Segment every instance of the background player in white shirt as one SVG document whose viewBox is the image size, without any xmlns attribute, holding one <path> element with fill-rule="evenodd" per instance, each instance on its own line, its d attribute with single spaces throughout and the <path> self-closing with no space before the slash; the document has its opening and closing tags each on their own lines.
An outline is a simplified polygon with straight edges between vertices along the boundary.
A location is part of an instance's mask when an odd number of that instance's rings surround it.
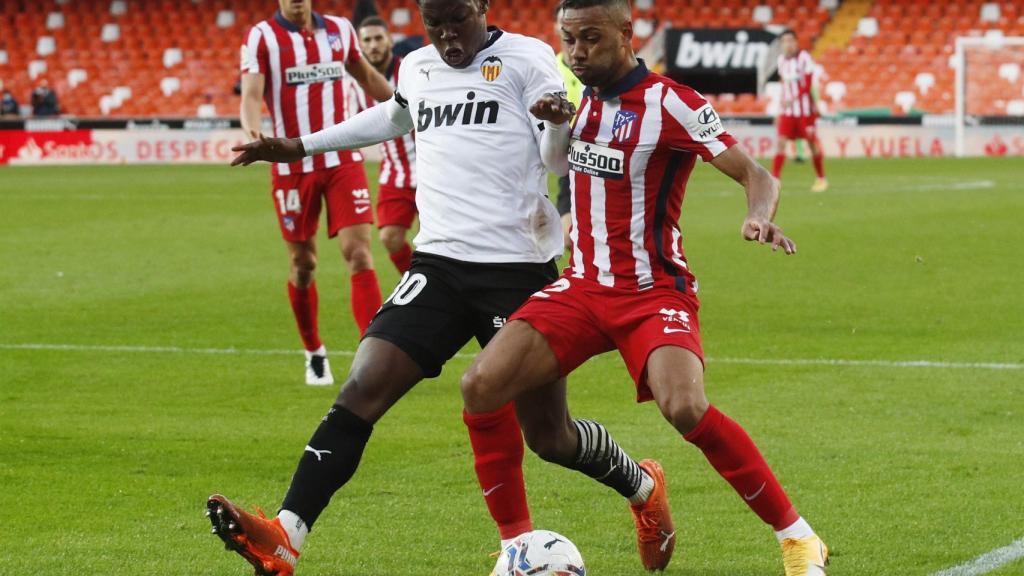
<svg viewBox="0 0 1024 576">
<path fill-rule="evenodd" d="M 334 495 L 354 474 L 375 422 L 421 379 L 438 376 L 443 365 L 472 338 L 485 346 L 524 301 L 557 277 L 555 258 L 563 252 L 559 217 L 547 195 L 547 171 L 567 171 L 568 124 L 540 121 L 557 109 L 565 120 L 575 111 L 560 93 L 564 90 L 551 48 L 538 40 L 486 27 L 487 0 L 420 0 L 420 11 L 432 45 L 410 53 L 403 61 L 395 97 L 325 131 L 298 139 L 264 138 L 240 147 L 236 165 L 259 161 L 288 162 L 331 150 L 354 149 L 386 141 L 416 129 L 417 202 L 422 222 L 412 266 L 373 321 L 356 354 L 350 374 L 335 403 L 307 444 L 277 519 L 270 520 L 248 514 L 222 496 L 212 496 L 206 505 L 216 534 L 261 571 L 291 574 L 306 534 Z M 518 414 L 526 431 L 564 426 L 574 460 L 557 462 L 596 479 L 628 498 L 643 498 L 654 487 L 597 422 L 564 420 L 564 411 L 532 410 Z M 527 436 L 537 454 L 565 453 L 565 446 L 545 446 L 546 437 Z M 583 445 L 578 429 L 601 439 L 600 446 Z M 500 456 L 511 464 L 523 459 L 523 448 Z M 506 433 L 521 435 L 515 417 Z M 491 509 L 498 526 L 509 525 Z M 513 525 L 502 537 L 525 527 Z"/>
<path fill-rule="evenodd" d="M 347 19 L 314 13 L 310 0 L 280 0 L 278 13 L 250 28 L 241 47 L 242 94 L 241 124 L 248 137 L 257 138 L 261 132 L 264 100 L 271 114 L 275 136 L 298 137 L 334 124 L 345 117 L 344 70 L 350 74 L 374 97 L 386 100 L 393 92 L 386 80 L 360 55 L 353 26 Z M 290 254 L 289 297 L 306 353 L 306 384 L 329 385 L 334 382 L 318 328 L 318 295 L 314 277 L 317 260 L 316 234 L 322 205 L 326 206 L 329 237 L 336 238 L 351 275 L 351 298 L 354 318 L 363 333 L 380 305 L 381 296 L 370 249 L 372 216 L 368 187 L 360 153 L 332 153 L 273 167 L 272 194 L 282 235 Z"/>
</svg>

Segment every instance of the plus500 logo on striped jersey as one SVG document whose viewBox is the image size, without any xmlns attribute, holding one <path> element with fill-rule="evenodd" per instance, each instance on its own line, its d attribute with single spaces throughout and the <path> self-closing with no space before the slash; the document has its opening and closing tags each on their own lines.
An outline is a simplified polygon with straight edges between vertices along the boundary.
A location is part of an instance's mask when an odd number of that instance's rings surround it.
<svg viewBox="0 0 1024 576">
<path fill-rule="evenodd" d="M 589 175 L 607 179 L 620 180 L 624 178 L 624 155 L 622 151 L 592 143 L 588 143 L 577 140 L 573 140 L 570 150 L 570 167 L 575 171 Z"/>
<path fill-rule="evenodd" d="M 320 63 L 288 68 L 285 72 L 286 83 L 290 85 L 320 83 L 338 79 L 342 77 L 343 73 L 343 67 L 341 63 L 335 62 Z"/>
</svg>

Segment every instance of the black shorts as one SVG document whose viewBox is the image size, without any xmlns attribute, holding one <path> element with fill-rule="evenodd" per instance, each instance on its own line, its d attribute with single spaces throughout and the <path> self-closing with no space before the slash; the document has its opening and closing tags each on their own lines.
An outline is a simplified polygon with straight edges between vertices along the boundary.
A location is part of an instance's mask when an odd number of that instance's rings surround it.
<svg viewBox="0 0 1024 576">
<path fill-rule="evenodd" d="M 422 369 L 425 377 L 431 378 L 439 375 L 444 364 L 457 353 L 474 336 L 483 348 L 517 309 L 533 294 L 558 278 L 558 270 L 554 260 L 541 264 L 528 263 L 488 264 L 472 263 L 416 252 L 411 267 L 373 320 L 364 336 L 390 341 L 408 354 Z"/>
</svg>

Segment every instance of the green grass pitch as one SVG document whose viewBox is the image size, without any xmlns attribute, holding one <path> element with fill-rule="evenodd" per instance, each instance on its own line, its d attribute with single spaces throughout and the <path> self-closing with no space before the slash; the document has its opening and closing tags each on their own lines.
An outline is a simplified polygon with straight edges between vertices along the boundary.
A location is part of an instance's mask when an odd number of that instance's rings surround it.
<svg viewBox="0 0 1024 576">
<path fill-rule="evenodd" d="M 0 169 L 0 575 L 226 575 L 252 573 L 238 557 L 223 551 L 202 514 L 205 497 L 214 492 L 275 512 L 306 441 L 337 391 L 304 386 L 301 350 L 285 294 L 286 260 L 269 197 L 267 168 L 179 167 Z M 709 359 L 706 381 L 711 400 L 749 429 L 802 513 L 834 549 L 831 576 L 928 575 L 1024 537 L 1024 161 L 981 160 L 830 161 L 831 192 L 813 196 L 808 165 L 787 164 L 779 221 L 798 243 L 799 254 L 789 258 L 740 241 L 743 191 L 705 165 L 696 169 L 682 219 L 687 253 L 701 284 L 703 335 Z M 460 356 L 438 379 L 424 382 L 379 423 L 357 476 L 335 498 L 303 550 L 300 576 L 486 575 L 498 539 L 476 485 L 456 382 L 469 360 Z M 680 542 L 668 574 L 750 576 L 783 573 L 775 538 L 692 448 L 667 426 L 652 405 L 634 405 L 632 385 L 617 355 L 593 359 L 569 379 L 574 415 L 602 420 L 632 456 L 661 458 L 667 471 Z M 621 498 L 591 480 L 527 456 L 526 475 L 535 524 L 572 537 L 595 576 L 641 575 L 630 516 Z M 347 276 L 337 248 L 321 235 L 319 279 L 323 340 L 335 353 L 355 349 L 358 334 L 350 319 Z M 375 256 L 385 294 L 398 277 L 376 241 Z M 199 353 L 196 349 L 295 350 L 295 354 Z M 897 365 L 915 361 L 1006 364 L 998 367 Z M 335 376 L 344 377 L 350 357 L 333 356 Z M 992 573 L 1024 576 L 1024 560 Z M 21 347 L 37 344 L 83 346 L 72 351 Z M 164 351 L 102 350 L 103 346 L 160 348 Z"/>
</svg>

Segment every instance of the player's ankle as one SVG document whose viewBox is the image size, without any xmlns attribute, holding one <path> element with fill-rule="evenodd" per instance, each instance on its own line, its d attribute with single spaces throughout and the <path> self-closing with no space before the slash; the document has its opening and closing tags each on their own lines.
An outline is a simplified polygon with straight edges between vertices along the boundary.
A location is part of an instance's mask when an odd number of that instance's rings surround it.
<svg viewBox="0 0 1024 576">
<path fill-rule="evenodd" d="M 289 510 L 281 510 L 277 517 L 288 538 L 290 546 L 296 551 L 300 550 L 309 531 L 308 527 L 301 517 Z"/>
<path fill-rule="evenodd" d="M 780 542 L 786 539 L 800 539 L 812 537 L 815 533 L 809 524 L 801 517 L 797 517 L 797 519 L 788 526 L 780 530 L 775 531 L 776 538 Z"/>
</svg>

